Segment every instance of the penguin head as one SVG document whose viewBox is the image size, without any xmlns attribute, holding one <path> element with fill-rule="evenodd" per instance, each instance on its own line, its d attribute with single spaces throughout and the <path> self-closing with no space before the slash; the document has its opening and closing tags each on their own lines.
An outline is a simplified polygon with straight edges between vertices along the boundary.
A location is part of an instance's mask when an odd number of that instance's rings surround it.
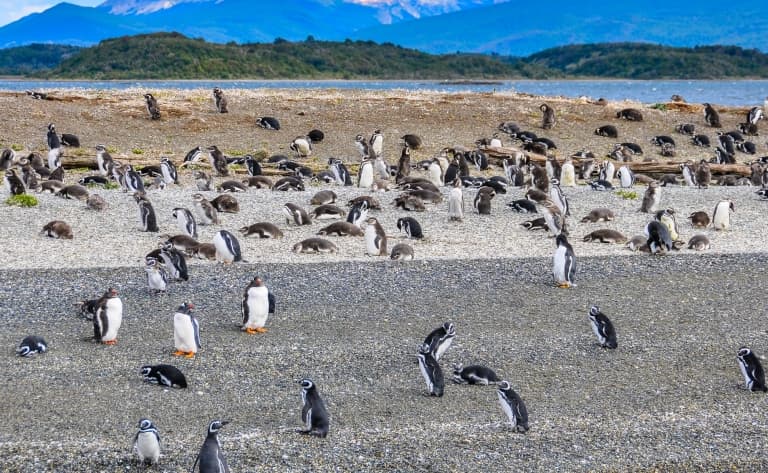
<svg viewBox="0 0 768 473">
<path fill-rule="evenodd" d="M 462 372 L 463 368 L 463 364 L 459 363 L 453 365 L 453 372 L 455 375 L 459 375 Z"/>
<path fill-rule="evenodd" d="M 216 434 L 225 425 L 229 423 L 228 421 L 213 420 L 209 425 L 208 429 L 208 433 L 211 434 Z"/>
<path fill-rule="evenodd" d="M 150 93 L 146 93 L 144 96 L 147 101 L 152 100 L 154 99 L 153 95 Z"/>
<path fill-rule="evenodd" d="M 26 345 L 24 345 L 17 348 L 16 352 L 19 356 L 26 357 L 30 354 L 32 348 Z"/>
<path fill-rule="evenodd" d="M 259 287 L 263 286 L 263 281 L 260 276 L 255 276 L 252 282 L 253 285 Z"/>
<path fill-rule="evenodd" d="M 566 235 L 565 235 L 561 233 L 556 238 L 556 246 L 570 245 L 569 244 Z"/>
<path fill-rule="evenodd" d="M 147 430 L 153 427 L 153 426 L 152 422 L 148 419 L 143 418 L 139 420 L 139 429 L 142 430 Z"/>
<path fill-rule="evenodd" d="M 500 382 L 499 381 L 498 388 L 501 391 L 505 391 L 511 389 L 511 386 L 509 382 L 505 380 L 504 380 Z"/>
<path fill-rule="evenodd" d="M 150 375 L 152 373 L 153 367 L 150 365 L 144 365 L 146 366 L 142 366 L 140 370 L 140 374 L 145 377 Z"/>
<path fill-rule="evenodd" d="M 740 359 L 741 358 L 748 356 L 752 353 L 750 349 L 747 347 L 741 347 L 738 352 L 737 355 Z"/>
<path fill-rule="evenodd" d="M 53 132 L 55 131 L 55 127 L 54 123 L 49 123 L 47 128 L 48 128 L 49 131 Z"/>
<path fill-rule="evenodd" d="M 118 292 L 115 288 L 111 288 L 111 286 L 107 291 L 105 295 L 108 298 L 113 298 L 118 296 Z"/>
<path fill-rule="evenodd" d="M 148 257 L 146 258 L 145 259 L 145 264 L 147 268 L 154 268 L 157 266 L 158 262 L 156 258 L 152 257 Z"/>
<path fill-rule="evenodd" d="M 406 220 L 403 218 L 399 218 L 397 221 L 397 226 L 398 230 L 402 230 L 406 225 Z"/>
<path fill-rule="evenodd" d="M 304 391 L 308 391 L 315 387 L 313 380 L 309 379 L 310 378 L 305 378 L 300 381 L 301 386 Z"/>
<path fill-rule="evenodd" d="M 364 135 L 360 134 L 357 134 L 355 138 L 355 142 L 360 143 L 361 143 L 365 142 L 365 138 Z"/>
<path fill-rule="evenodd" d="M 193 194 L 192 197 L 193 201 L 197 202 L 201 202 L 206 199 L 205 198 L 202 194 L 196 193 L 197 194 Z"/>
<path fill-rule="evenodd" d="M 443 324 L 443 328 L 448 335 L 455 335 L 455 325 L 451 322 L 447 322 Z"/>
<path fill-rule="evenodd" d="M 195 308 L 194 304 L 193 304 L 189 302 L 185 302 L 180 306 L 178 307 L 177 312 L 187 314 L 191 314 L 192 310 L 196 309 Z"/>
<path fill-rule="evenodd" d="M 424 354 L 430 353 L 430 345 L 427 343 L 422 343 L 419 347 L 419 353 Z"/>
<path fill-rule="evenodd" d="M 594 305 L 590 307 L 589 311 L 589 315 L 592 319 L 592 317 L 596 317 L 600 312 L 600 310 L 598 306 Z"/>
</svg>

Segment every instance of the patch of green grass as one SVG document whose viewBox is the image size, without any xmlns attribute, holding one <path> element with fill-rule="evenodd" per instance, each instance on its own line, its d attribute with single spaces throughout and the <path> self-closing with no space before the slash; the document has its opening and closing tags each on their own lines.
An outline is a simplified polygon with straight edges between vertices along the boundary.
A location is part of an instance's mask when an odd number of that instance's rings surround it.
<svg viewBox="0 0 768 473">
<path fill-rule="evenodd" d="M 629 200 L 634 200 L 638 198 L 638 196 L 637 192 L 628 190 L 619 190 L 614 193 L 624 199 Z"/>
<path fill-rule="evenodd" d="M 20 195 L 14 195 L 9 197 L 5 202 L 8 205 L 23 207 L 33 207 L 38 205 L 38 200 L 35 196 L 27 194 L 22 194 Z"/>
<path fill-rule="evenodd" d="M 107 190 L 119 189 L 120 187 L 121 186 L 117 183 L 113 181 L 109 181 L 102 187 Z"/>
<path fill-rule="evenodd" d="M 657 103 L 653 105 L 650 108 L 662 111 L 666 111 L 667 109 L 667 108 L 666 104 L 662 103 Z"/>
<path fill-rule="evenodd" d="M 144 150 L 143 150 L 139 148 L 133 148 L 132 151 L 132 153 L 136 155 L 140 155 L 144 154 Z"/>
<path fill-rule="evenodd" d="M 116 147 L 110 146 L 106 148 L 107 152 L 111 154 L 115 154 L 118 153 L 118 149 Z"/>
<path fill-rule="evenodd" d="M 25 148 L 21 145 L 17 144 L 13 144 L 9 147 L 14 151 L 18 151 L 17 152 L 22 150 Z"/>
</svg>

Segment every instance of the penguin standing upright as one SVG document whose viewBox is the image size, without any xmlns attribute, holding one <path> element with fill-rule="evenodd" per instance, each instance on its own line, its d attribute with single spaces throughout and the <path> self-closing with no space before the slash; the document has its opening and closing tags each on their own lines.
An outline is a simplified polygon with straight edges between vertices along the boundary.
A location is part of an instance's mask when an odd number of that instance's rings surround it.
<svg viewBox="0 0 768 473">
<path fill-rule="evenodd" d="M 439 161 L 437 159 L 433 159 L 429 165 L 427 169 L 428 176 L 428 180 L 436 187 L 442 187 L 444 184 L 444 177 L 442 168 Z"/>
<path fill-rule="evenodd" d="M 570 216 L 570 209 L 568 201 L 565 195 L 561 190 L 559 180 L 555 178 L 550 179 L 549 197 L 561 211 L 562 215 L 566 216 Z"/>
<path fill-rule="evenodd" d="M 345 186 L 352 186 L 352 181 L 351 176 L 345 165 L 343 163 L 341 159 L 331 158 L 329 160 L 330 170 L 334 177 L 335 181 L 338 185 Z"/>
<path fill-rule="evenodd" d="M 148 419 L 141 419 L 139 422 L 139 429 L 134 438 L 133 447 L 138 456 L 140 464 L 146 464 L 153 465 L 158 463 L 160 455 L 160 437 L 157 429 L 153 423 Z"/>
<path fill-rule="evenodd" d="M 399 183 L 402 179 L 410 175 L 410 148 L 407 146 L 403 146 L 400 157 L 398 161 L 398 169 L 396 175 L 395 181 Z"/>
<path fill-rule="evenodd" d="M 675 215 L 674 209 L 669 208 L 656 212 L 655 219 L 661 223 L 666 227 L 673 242 L 678 241 L 679 239 L 679 232 Z"/>
<path fill-rule="evenodd" d="M 712 225 L 715 230 L 727 230 L 731 228 L 730 213 L 735 211 L 733 202 L 729 200 L 721 200 L 716 206 L 713 212 Z"/>
<path fill-rule="evenodd" d="M 167 185 L 174 184 L 178 184 L 178 175 L 177 168 L 170 159 L 166 157 L 161 158 L 160 168 L 163 180 Z"/>
<path fill-rule="evenodd" d="M 128 164 L 123 166 L 124 176 L 123 184 L 126 191 L 131 192 L 144 192 L 145 189 L 143 180 L 140 174 L 136 171 L 132 165 Z"/>
<path fill-rule="evenodd" d="M 118 331 L 122 323 L 123 307 L 122 301 L 118 296 L 118 291 L 113 288 L 109 288 L 105 294 L 98 300 L 95 314 L 93 318 L 94 334 L 94 338 L 104 344 L 109 345 L 115 345 L 117 342 L 117 337 Z"/>
<path fill-rule="evenodd" d="M 217 87 L 213 87 L 213 98 L 215 107 L 218 113 L 228 113 L 228 101 L 223 92 L 221 88 Z"/>
<path fill-rule="evenodd" d="M 512 389 L 510 383 L 505 380 L 499 383 L 497 392 L 500 404 L 503 411 L 507 416 L 511 428 L 517 432 L 524 433 L 529 430 L 528 414 L 527 409 L 525 404 L 518 394 Z"/>
<path fill-rule="evenodd" d="M 576 269 L 575 257 L 572 246 L 568 242 L 567 237 L 563 234 L 556 236 L 556 243 L 557 247 L 553 257 L 553 276 L 555 285 L 561 288 L 569 288 L 575 285 L 574 280 Z"/>
<path fill-rule="evenodd" d="M 365 242 L 366 240 L 366 253 L 370 256 L 387 256 L 387 238 L 383 228 L 376 218 L 370 216 L 366 221 L 367 225 L 364 232 Z"/>
<path fill-rule="evenodd" d="M 576 185 L 575 168 L 571 157 L 566 157 L 564 162 L 561 167 L 560 177 L 559 179 L 562 186 L 567 187 L 575 187 Z"/>
<path fill-rule="evenodd" d="M 108 176 L 112 172 L 112 168 L 114 165 L 114 161 L 104 145 L 100 144 L 95 147 L 96 151 L 97 166 L 99 174 L 103 176 Z"/>
<path fill-rule="evenodd" d="M 241 305 L 243 320 L 242 330 L 250 334 L 263 333 L 267 332 L 265 325 L 269 315 L 275 313 L 276 300 L 273 294 L 264 284 L 262 279 L 257 275 L 247 287 L 246 287 Z"/>
<path fill-rule="evenodd" d="M 178 307 L 174 315 L 173 323 L 174 331 L 174 343 L 175 349 L 174 356 L 184 356 L 192 359 L 201 347 L 200 340 L 199 322 L 192 312 L 195 306 L 191 303 L 186 302 Z"/>
<path fill-rule="evenodd" d="M 373 132 L 369 140 L 369 144 L 370 150 L 373 154 L 373 158 L 374 157 L 378 158 L 382 156 L 383 148 L 383 135 L 380 129 L 373 130 Z"/>
<path fill-rule="evenodd" d="M 421 373 L 426 383 L 428 392 L 430 396 L 442 397 L 444 390 L 444 377 L 440 365 L 433 355 L 430 347 L 426 342 L 419 347 L 417 356 Z"/>
<path fill-rule="evenodd" d="M 54 123 L 49 123 L 47 127 L 47 142 L 49 150 L 57 149 L 61 148 L 61 142 L 59 137 L 56 131 Z"/>
<path fill-rule="evenodd" d="M 228 264 L 235 262 L 241 262 L 243 260 L 239 243 L 235 236 L 226 230 L 220 230 L 214 235 L 213 242 L 216 249 L 216 260 Z"/>
<path fill-rule="evenodd" d="M 5 171 L 5 180 L 8 188 L 11 195 L 20 195 L 25 194 L 26 190 L 25 186 L 22 180 L 18 175 L 14 169 L 9 169 Z"/>
<path fill-rule="evenodd" d="M 346 221 L 360 228 L 361 228 L 363 222 L 367 221 L 368 210 L 369 206 L 368 202 L 364 200 L 360 201 L 360 202 L 353 204 L 347 216 Z"/>
<path fill-rule="evenodd" d="M 309 137 L 305 136 L 299 136 L 290 143 L 289 148 L 296 153 L 296 158 L 302 158 L 310 156 L 312 153 L 312 141 Z"/>
<path fill-rule="evenodd" d="M 157 100 L 150 92 L 144 95 L 146 104 L 146 108 L 149 115 L 149 118 L 153 120 L 157 120 L 161 118 L 160 112 Z"/>
<path fill-rule="evenodd" d="M 212 168 L 216 171 L 218 175 L 224 177 L 229 176 L 229 171 L 227 159 L 225 155 L 220 151 L 216 145 L 212 145 L 207 148 L 209 153 L 209 157 Z"/>
<path fill-rule="evenodd" d="M 659 221 L 654 220 L 648 223 L 645 228 L 644 233 L 647 238 L 647 245 L 651 254 L 671 251 L 673 248 L 673 244 L 671 236 L 667 227 Z"/>
<path fill-rule="evenodd" d="M 747 347 L 743 347 L 738 350 L 737 356 L 742 373 L 744 377 L 747 389 L 753 392 L 760 391 L 764 392 L 768 391 L 768 387 L 766 387 L 764 370 L 758 357 Z"/>
<path fill-rule="evenodd" d="M 359 168 L 358 175 L 358 188 L 370 189 L 373 183 L 374 178 L 373 161 L 368 159 L 364 159 L 361 163 Z"/>
<path fill-rule="evenodd" d="M 448 215 L 450 221 L 462 221 L 464 216 L 464 207 L 462 185 L 461 179 L 458 178 L 453 181 L 453 186 L 448 195 Z"/>
<path fill-rule="evenodd" d="M 428 334 L 423 343 L 430 347 L 430 351 L 436 360 L 439 360 L 451 345 L 456 334 L 455 325 L 451 322 L 447 322 L 445 323 Z"/>
<path fill-rule="evenodd" d="M 168 270 L 170 279 L 177 281 L 189 281 L 188 269 L 185 257 L 183 253 L 175 248 L 172 242 L 167 241 L 160 244 L 160 250 L 159 254 L 162 259 L 164 264 Z"/>
<path fill-rule="evenodd" d="M 147 257 L 145 260 L 145 271 L 147 275 L 147 280 L 150 293 L 154 292 L 166 292 L 169 277 L 167 272 L 160 262 L 155 257 Z"/>
<path fill-rule="evenodd" d="M 612 323 L 600 310 L 598 306 L 591 306 L 589 312 L 589 317 L 593 331 L 597 337 L 601 347 L 613 349 L 617 348 L 617 342 L 616 333 Z"/>
<path fill-rule="evenodd" d="M 199 462 L 199 473 L 231 473 L 229 469 L 218 438 L 218 433 L 224 425 L 228 424 L 228 421 L 213 420 L 208 427 L 206 438 L 199 452 L 191 470 L 193 472 Z"/>
<path fill-rule="evenodd" d="M 420 239 L 424 238 L 423 232 L 421 226 L 417 220 L 411 217 L 405 217 L 397 219 L 397 226 L 398 230 L 405 232 L 408 237 L 415 239 Z"/>
<path fill-rule="evenodd" d="M 139 213 L 139 221 L 141 230 L 145 232 L 158 232 L 159 228 L 157 224 L 157 220 L 153 206 L 146 196 L 145 192 L 135 192 L 133 196 L 138 205 Z"/>
<path fill-rule="evenodd" d="M 47 159 L 48 163 L 48 167 L 51 171 L 56 169 L 61 166 L 61 148 L 55 148 L 48 151 Z"/>
<path fill-rule="evenodd" d="M 658 210 L 658 206 L 660 202 L 661 193 L 661 189 L 656 181 L 651 181 L 648 186 L 645 192 L 641 206 L 640 211 L 646 213 L 654 213 Z"/>
<path fill-rule="evenodd" d="M 710 103 L 704 103 L 704 111 L 705 121 L 710 127 L 720 128 L 721 126 L 719 114 Z"/>
<path fill-rule="evenodd" d="M 556 122 L 555 110 L 550 106 L 545 103 L 539 107 L 542 112 L 542 125 L 541 125 L 543 129 L 552 129 Z"/>
<path fill-rule="evenodd" d="M 314 382 L 310 378 L 306 378 L 300 381 L 302 389 L 301 395 L 302 397 L 302 420 L 306 427 L 300 430 L 299 433 L 325 438 L 329 431 L 329 417 L 324 403 Z"/>
<path fill-rule="evenodd" d="M 187 208 L 174 208 L 172 212 L 173 217 L 175 218 L 179 229 L 183 234 L 196 239 L 198 235 L 197 228 L 197 224 L 193 215 Z"/>
<path fill-rule="evenodd" d="M 625 165 L 619 168 L 618 173 L 619 180 L 621 188 L 630 188 L 634 186 L 635 180 L 635 176 L 631 169 Z"/>
</svg>

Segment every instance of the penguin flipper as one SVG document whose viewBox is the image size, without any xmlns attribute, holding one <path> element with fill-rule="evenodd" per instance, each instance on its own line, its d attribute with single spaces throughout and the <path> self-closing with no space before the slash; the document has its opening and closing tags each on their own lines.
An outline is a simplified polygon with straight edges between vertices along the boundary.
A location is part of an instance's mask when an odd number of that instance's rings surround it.
<svg viewBox="0 0 768 473">
<path fill-rule="evenodd" d="M 193 465 L 190 470 L 190 473 L 194 473 L 194 471 L 199 461 L 200 457 L 200 453 L 198 453 L 193 464 Z"/>
<path fill-rule="evenodd" d="M 270 290 L 268 293 L 268 305 L 269 305 L 268 309 L 268 313 L 270 314 L 274 314 L 276 309 L 276 299 L 274 295 Z"/>
</svg>

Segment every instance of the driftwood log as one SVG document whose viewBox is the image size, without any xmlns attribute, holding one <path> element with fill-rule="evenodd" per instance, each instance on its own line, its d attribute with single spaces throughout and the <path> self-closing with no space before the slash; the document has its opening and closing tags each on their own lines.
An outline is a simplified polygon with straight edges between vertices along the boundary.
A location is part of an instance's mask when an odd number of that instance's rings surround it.
<svg viewBox="0 0 768 473">
<path fill-rule="evenodd" d="M 643 174 L 655 177 L 665 174 L 680 173 L 680 161 L 650 162 L 642 162 L 638 161 L 634 162 L 615 163 L 618 165 L 627 165 L 635 174 Z M 752 174 L 749 166 L 742 164 L 710 164 L 711 173 L 714 175 L 733 174 L 731 175 L 749 176 Z M 488 156 L 491 162 L 500 166 L 502 165 L 502 160 L 510 157 L 522 151 L 515 148 L 507 147 L 484 147 L 483 150 Z M 522 152 L 529 157 L 532 162 L 543 163 L 547 160 L 547 156 L 526 152 Z M 582 160 L 577 158 L 573 158 L 574 166 Z M 563 159 L 558 157 L 558 162 L 562 163 Z"/>
</svg>

